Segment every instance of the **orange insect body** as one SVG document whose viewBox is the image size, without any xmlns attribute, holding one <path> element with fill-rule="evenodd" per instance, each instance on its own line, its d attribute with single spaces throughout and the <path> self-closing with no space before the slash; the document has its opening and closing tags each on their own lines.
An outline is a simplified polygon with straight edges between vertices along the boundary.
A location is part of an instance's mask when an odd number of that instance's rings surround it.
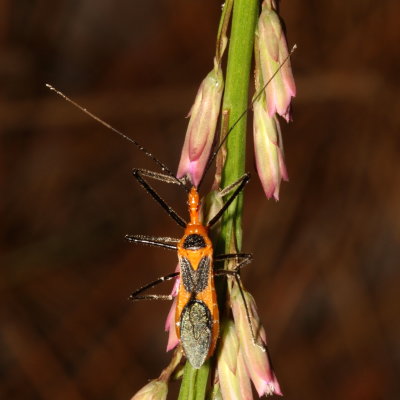
<svg viewBox="0 0 400 400">
<path fill-rule="evenodd" d="M 196 187 L 192 187 L 188 197 L 190 220 L 185 229 L 184 235 L 177 245 L 180 268 L 180 285 L 177 297 L 177 303 L 175 317 L 177 335 L 183 346 L 186 356 L 193 367 L 200 368 L 204 361 L 213 354 L 219 333 L 219 313 L 214 282 L 213 263 L 213 250 L 212 243 L 208 235 L 208 228 L 201 223 L 199 215 L 200 201 Z"/>
<path fill-rule="evenodd" d="M 208 234 L 208 229 L 218 221 L 224 212 L 240 193 L 251 177 L 247 173 L 236 182 L 230 185 L 231 190 L 236 188 L 216 215 L 209 221 L 207 227 L 202 223 L 199 216 L 200 206 L 199 194 L 196 187 L 192 187 L 189 193 L 188 200 L 190 222 L 186 223 L 156 192 L 147 182 L 145 178 L 151 178 L 170 183 L 176 183 L 187 190 L 186 184 L 172 173 L 170 169 L 155 157 L 134 139 L 127 136 L 93 114 L 51 86 L 46 85 L 52 90 L 76 107 L 106 127 L 132 143 L 162 169 L 163 174 L 136 168 L 132 170 L 133 175 L 138 182 L 169 215 L 179 225 L 185 229 L 184 235 L 175 247 L 176 240 L 172 238 L 162 238 L 140 235 L 126 235 L 126 239 L 131 242 L 165 248 L 178 251 L 180 271 L 168 275 L 148 284 L 132 293 L 130 297 L 132 300 L 157 299 L 171 299 L 171 296 L 155 295 L 140 295 L 145 291 L 164 281 L 180 275 L 180 284 L 177 296 L 177 303 L 175 315 L 176 333 L 182 344 L 186 356 L 193 368 L 200 368 L 204 363 L 214 352 L 219 334 L 219 313 L 214 282 L 213 259 L 213 246 Z M 219 260 L 231 258 L 243 258 L 242 262 L 237 265 L 237 270 L 251 260 L 251 255 L 226 254 L 219 256 Z M 219 150 L 233 128 L 245 113 L 243 113 L 226 134 L 208 162 L 206 171 L 217 154 Z M 289 55 L 279 67 L 283 65 L 289 57 Z M 263 92 L 268 82 L 259 93 Z M 235 274 L 236 280 L 240 278 Z"/>
</svg>

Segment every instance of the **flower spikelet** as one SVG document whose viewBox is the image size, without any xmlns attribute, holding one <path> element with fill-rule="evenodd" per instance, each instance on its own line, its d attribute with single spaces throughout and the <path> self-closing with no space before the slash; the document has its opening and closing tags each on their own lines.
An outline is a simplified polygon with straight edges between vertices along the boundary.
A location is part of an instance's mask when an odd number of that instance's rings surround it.
<svg viewBox="0 0 400 400">
<path fill-rule="evenodd" d="M 291 119 L 290 114 L 290 110 L 291 98 L 296 95 L 296 86 L 293 78 L 286 39 L 280 19 L 276 11 L 275 2 L 272 0 L 264 0 L 262 7 L 262 11 L 258 23 L 256 38 L 258 44 L 260 65 L 262 76 L 264 83 L 270 82 L 265 88 L 267 109 L 270 117 L 277 113 L 288 121 Z"/>
<path fill-rule="evenodd" d="M 220 105 L 224 86 L 221 66 L 216 63 L 215 67 L 206 77 L 202 82 L 197 93 L 194 103 L 189 114 L 190 118 L 181 155 L 180 163 L 178 168 L 177 177 L 180 178 L 186 175 L 195 186 L 199 184 L 205 169 L 213 143 L 220 109 Z"/>
<path fill-rule="evenodd" d="M 264 395 L 270 395 L 274 394 L 281 395 L 280 387 L 274 372 L 272 368 L 266 346 L 266 337 L 264 329 L 261 325 L 257 312 L 254 299 L 247 291 L 243 290 L 243 295 L 246 301 L 250 315 L 250 321 L 256 336 L 256 344 L 254 342 L 246 313 L 246 308 L 243 298 L 237 285 L 233 285 L 231 289 L 231 302 L 237 336 L 239 340 L 240 348 L 247 371 L 260 397 Z"/>
</svg>

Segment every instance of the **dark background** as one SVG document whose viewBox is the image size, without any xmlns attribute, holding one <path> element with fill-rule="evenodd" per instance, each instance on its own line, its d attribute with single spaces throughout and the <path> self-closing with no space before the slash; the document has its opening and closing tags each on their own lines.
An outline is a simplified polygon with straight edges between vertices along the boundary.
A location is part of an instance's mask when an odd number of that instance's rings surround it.
<svg viewBox="0 0 400 400">
<path fill-rule="evenodd" d="M 136 138 L 175 170 L 187 122 L 185 118 L 201 80 L 211 68 L 221 3 L 209 0 L 150 0 L 20 1 L 0 0 L 0 68 L 1 190 L 0 359 L 0 397 L 6 399 L 127 399 L 167 364 L 171 354 L 164 353 L 167 339 L 163 327 L 169 303 L 129 303 L 126 296 L 141 284 L 174 270 L 177 255 L 162 250 L 132 246 L 123 240 L 124 233 L 137 233 L 180 236 L 181 231 L 132 179 L 131 167 L 153 167 L 132 145 L 97 124 L 43 87 L 49 81 L 106 120 Z M 280 203 L 265 200 L 256 175 L 247 188 L 245 200 L 244 251 L 254 252 L 255 262 L 242 273 L 245 285 L 255 296 L 267 332 L 274 365 L 286 399 L 306 400 L 337 399 L 400 399 L 399 366 L 400 342 L 400 199 L 399 2 L 394 0 L 353 0 L 349 1 L 287 0 L 281 2 L 281 14 L 287 24 L 289 44 L 299 44 L 292 63 L 298 88 L 293 124 L 282 123 L 290 182 L 282 185 Z M 161 184 L 162 195 L 184 214 L 185 193 Z M 252 154 L 249 150 L 248 171 L 254 171 Z M 253 146 L 249 129 L 249 149 Z"/>
</svg>

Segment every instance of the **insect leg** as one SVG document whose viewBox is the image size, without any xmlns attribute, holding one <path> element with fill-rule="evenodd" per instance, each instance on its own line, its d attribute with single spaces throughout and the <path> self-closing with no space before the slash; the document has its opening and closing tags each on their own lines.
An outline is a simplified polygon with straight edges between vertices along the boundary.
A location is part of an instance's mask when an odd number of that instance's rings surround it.
<svg viewBox="0 0 400 400">
<path fill-rule="evenodd" d="M 161 247 L 166 249 L 175 250 L 176 252 L 177 248 L 176 244 L 179 240 L 179 239 L 167 237 L 156 237 L 141 235 L 134 235 L 126 234 L 125 239 L 133 243 L 138 243 L 151 246 L 157 247 Z"/>
<path fill-rule="evenodd" d="M 221 261 L 232 259 L 237 259 L 235 260 L 239 263 L 235 266 L 234 271 L 238 273 L 240 269 L 252 262 L 253 258 L 253 255 L 248 253 L 232 253 L 230 254 L 221 254 L 214 257 L 214 261 L 216 262 Z M 221 275 L 225 274 L 224 270 L 216 270 L 215 273 L 217 275 Z"/>
<path fill-rule="evenodd" d="M 238 253 L 236 258 L 241 258 L 242 255 L 243 257 L 242 261 L 237 265 L 236 265 L 234 270 L 227 270 L 223 269 L 215 271 L 215 275 L 219 275 L 232 276 L 234 277 L 239 289 L 240 294 L 242 298 L 244 304 L 247 321 L 249 326 L 253 342 L 253 344 L 259 347 L 264 351 L 266 351 L 266 347 L 261 343 L 257 342 L 256 332 L 255 334 L 254 328 L 251 322 L 250 312 L 248 304 L 244 295 L 242 282 L 239 273 L 239 269 L 250 263 L 252 259 L 252 254 L 246 254 Z M 224 259 L 235 258 L 236 254 L 227 254 L 226 255 L 222 255 L 219 257 L 229 256 Z"/>
<path fill-rule="evenodd" d="M 228 192 L 233 189 L 232 188 L 236 187 L 236 189 L 226 202 L 218 212 L 209 222 L 207 226 L 210 228 L 211 227 L 220 219 L 222 215 L 229 206 L 241 192 L 250 179 L 250 174 L 246 173 L 237 181 L 230 185 L 221 192 L 225 193 L 223 192 Z"/>
<path fill-rule="evenodd" d="M 142 293 L 165 281 L 171 280 L 172 279 L 179 275 L 179 272 L 174 272 L 149 283 L 133 292 L 129 297 L 129 299 L 133 301 L 142 300 L 172 300 L 174 296 L 170 295 L 139 295 Z"/>
<path fill-rule="evenodd" d="M 149 170 L 139 168 L 138 170 L 141 174 L 141 175 L 149 178 L 167 183 L 170 183 L 180 185 L 185 185 L 185 181 L 183 178 L 179 179 L 174 176 L 172 176 Z"/>
<path fill-rule="evenodd" d="M 170 207 L 146 181 L 143 176 L 150 176 L 146 174 L 146 170 L 145 170 L 137 169 L 133 169 L 132 172 L 135 178 L 139 183 L 160 205 L 177 224 L 184 228 L 187 226 L 186 222 Z M 153 174 L 152 179 L 158 173 L 154 173 Z M 163 176 L 160 173 L 159 176 Z"/>
</svg>

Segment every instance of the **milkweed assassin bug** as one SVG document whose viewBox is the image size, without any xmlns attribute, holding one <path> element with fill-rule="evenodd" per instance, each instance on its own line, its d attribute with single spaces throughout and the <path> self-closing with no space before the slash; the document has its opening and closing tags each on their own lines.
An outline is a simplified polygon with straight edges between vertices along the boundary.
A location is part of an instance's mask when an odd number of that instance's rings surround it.
<svg viewBox="0 0 400 400">
<path fill-rule="evenodd" d="M 215 349 L 219 333 L 219 313 L 214 281 L 216 275 L 234 276 L 242 292 L 242 288 L 239 274 L 239 269 L 251 262 L 253 255 L 242 253 L 225 254 L 214 256 L 213 251 L 213 246 L 208 234 L 209 230 L 220 219 L 224 212 L 243 189 L 250 179 L 250 174 L 245 174 L 236 182 L 228 187 L 228 192 L 233 192 L 217 214 L 205 225 L 199 220 L 200 202 L 197 188 L 193 186 L 190 190 L 188 196 L 188 204 L 190 220 L 187 224 L 176 212 L 167 206 L 154 190 L 143 178 L 143 170 L 134 169 L 133 174 L 138 181 L 167 212 L 177 223 L 185 229 L 182 239 L 136 235 L 127 235 L 126 239 L 131 242 L 161 247 L 177 251 L 179 263 L 179 272 L 175 272 L 148 284 L 132 293 L 130 297 L 133 300 L 173 300 L 173 295 L 142 295 L 142 293 L 162 282 L 180 276 L 180 279 L 175 316 L 177 336 L 180 340 L 186 356 L 194 368 L 200 368 L 208 357 L 212 355 Z M 218 269 L 214 271 L 213 263 L 233 259 L 238 263 L 233 270 Z M 254 341 L 256 340 L 250 320 L 249 312 L 245 302 L 247 315 Z M 163 180 L 165 176 L 160 174 L 155 178 Z M 227 191 L 222 191 L 219 195 L 224 196 Z M 154 178 L 153 171 L 150 176 Z"/>
<path fill-rule="evenodd" d="M 162 173 L 136 168 L 131 171 L 135 179 L 184 231 L 183 238 L 158 237 L 139 235 L 126 235 L 125 237 L 129 242 L 159 247 L 177 252 L 179 263 L 179 271 L 171 273 L 143 286 L 132 293 L 129 298 L 134 301 L 143 300 L 173 300 L 173 295 L 143 294 L 160 283 L 179 277 L 180 278 L 175 317 L 175 321 L 177 336 L 180 340 L 186 356 L 192 366 L 197 369 L 214 353 L 219 334 L 219 313 L 214 281 L 214 276 L 222 276 L 233 277 L 239 289 L 245 307 L 246 315 L 252 336 L 253 344 L 265 349 L 263 345 L 258 343 L 251 321 L 249 308 L 245 298 L 239 273 L 241 268 L 252 262 L 252 254 L 238 253 L 214 255 L 212 242 L 209 236 L 209 231 L 220 219 L 227 209 L 242 191 L 250 179 L 250 174 L 246 173 L 238 180 L 219 192 L 221 199 L 229 196 L 219 211 L 204 225 L 200 219 L 200 201 L 198 189 L 203 180 L 204 175 L 198 186 L 187 187 L 185 179 L 179 179 L 172 173 L 170 169 L 136 141 L 110 125 L 47 83 L 48 88 L 104 126 L 133 144 L 156 164 L 161 169 Z M 175 210 L 164 201 L 148 182 L 147 178 L 164 182 L 177 184 L 185 190 L 188 196 L 189 222 L 180 217 Z M 283 65 L 289 58 L 296 47 L 294 46 L 290 53 L 262 88 L 254 97 L 250 106 L 242 113 L 225 134 L 209 159 L 204 173 L 206 173 L 230 133 L 275 76 Z M 228 261 L 233 259 L 236 263 L 232 269 L 214 269 L 214 263 Z"/>
<path fill-rule="evenodd" d="M 48 88 L 54 91 L 70 103 L 106 127 L 132 143 L 143 152 L 159 166 L 163 173 L 134 168 L 132 172 L 135 179 L 184 231 L 183 238 L 157 237 L 138 235 L 126 235 L 125 237 L 129 242 L 153 246 L 171 250 L 177 251 L 179 263 L 179 271 L 164 276 L 140 288 L 132 293 L 129 298 L 134 301 L 143 300 L 173 300 L 173 295 L 142 294 L 163 282 L 180 277 L 175 318 L 177 336 L 180 340 L 186 356 L 189 361 L 194 368 L 200 368 L 213 353 L 215 349 L 219 333 L 219 313 L 214 281 L 214 277 L 220 275 L 234 277 L 237 283 L 245 305 L 247 318 L 251 331 L 254 344 L 257 345 L 256 337 L 250 319 L 249 311 L 243 292 L 239 273 L 240 269 L 251 262 L 252 254 L 240 253 L 224 254 L 213 256 L 213 246 L 208 234 L 209 230 L 218 222 L 226 210 L 243 190 L 250 178 L 250 174 L 246 173 L 237 181 L 222 190 L 219 194 L 221 198 L 230 195 L 219 211 L 210 220 L 205 226 L 200 220 L 200 200 L 198 190 L 195 186 L 188 188 L 185 179 L 178 179 L 167 166 L 135 140 L 116 129 L 47 83 Z M 170 206 L 161 197 L 148 182 L 148 179 L 177 184 L 185 190 L 188 196 L 188 205 L 190 219 L 188 223 Z M 214 263 L 228 260 L 236 260 L 236 265 L 232 270 L 220 269 L 214 270 Z M 206 169 L 208 169 L 220 148 L 220 145 L 212 155 Z M 227 138 L 229 131 L 222 140 Z"/>
</svg>

